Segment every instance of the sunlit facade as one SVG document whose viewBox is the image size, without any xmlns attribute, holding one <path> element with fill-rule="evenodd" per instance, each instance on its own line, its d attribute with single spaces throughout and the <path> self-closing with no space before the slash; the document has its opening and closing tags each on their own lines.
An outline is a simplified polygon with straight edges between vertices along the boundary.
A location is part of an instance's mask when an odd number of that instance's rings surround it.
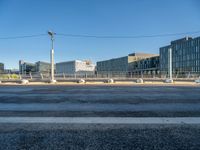
<svg viewBox="0 0 200 150">
<path fill-rule="evenodd" d="M 91 63 L 93 62 L 88 61 L 75 60 L 71 61 L 68 61 L 64 62 L 56 63 L 56 73 L 59 74 L 65 73 L 66 74 L 93 74 L 95 73 L 95 65 Z"/>
<path fill-rule="evenodd" d="M 170 45 L 163 47 L 160 48 L 160 70 L 162 74 L 163 74 L 167 73 L 168 69 L 168 52 L 169 48 L 172 48 L 172 66 L 173 74 L 196 74 L 200 72 L 200 37 L 194 38 L 188 37 L 183 38 L 178 40 L 172 41 Z"/>
</svg>

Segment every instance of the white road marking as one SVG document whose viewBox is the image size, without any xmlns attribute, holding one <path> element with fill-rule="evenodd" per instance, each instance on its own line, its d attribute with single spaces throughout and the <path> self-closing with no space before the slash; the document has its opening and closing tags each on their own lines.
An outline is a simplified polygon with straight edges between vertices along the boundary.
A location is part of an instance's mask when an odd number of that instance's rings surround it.
<svg viewBox="0 0 200 150">
<path fill-rule="evenodd" d="M 70 124 L 200 124 L 200 117 L 0 117 L 0 123 L 55 123 L 55 124 L 59 123 Z"/>
</svg>

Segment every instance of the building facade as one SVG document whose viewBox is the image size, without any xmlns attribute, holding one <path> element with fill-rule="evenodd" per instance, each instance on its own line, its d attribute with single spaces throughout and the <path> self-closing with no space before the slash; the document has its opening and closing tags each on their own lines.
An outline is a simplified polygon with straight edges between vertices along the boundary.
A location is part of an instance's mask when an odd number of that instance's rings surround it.
<svg viewBox="0 0 200 150">
<path fill-rule="evenodd" d="M 74 60 L 73 61 L 69 61 L 65 62 L 56 63 L 56 73 L 58 74 L 62 74 L 62 73 L 74 75 L 75 74 L 94 74 L 95 72 L 95 65 L 91 63 L 93 62 L 88 61 Z"/>
<path fill-rule="evenodd" d="M 39 61 L 35 63 L 35 71 L 38 73 L 49 74 L 51 71 L 51 64 L 46 62 Z"/>
<path fill-rule="evenodd" d="M 172 50 L 172 67 L 173 75 L 179 76 L 182 75 L 183 77 L 191 74 L 199 74 L 200 70 L 200 37 L 194 38 L 188 37 L 187 37 L 177 40 L 171 42 L 170 45 L 163 47 L 160 48 L 160 68 L 161 74 L 165 75 L 168 74 L 168 61 L 169 57 L 168 56 L 168 51 L 170 47 Z"/>
<path fill-rule="evenodd" d="M 17 69 L 4 69 L 4 73 L 7 74 L 19 74 L 19 70 Z"/>
<path fill-rule="evenodd" d="M 98 74 L 102 74 L 121 75 L 119 74 L 124 75 L 129 74 L 129 72 L 134 72 L 134 62 L 136 62 L 143 59 L 150 57 L 155 56 L 154 54 L 136 53 L 132 53 L 127 56 L 118 58 L 110 59 L 111 60 L 101 61 L 97 62 L 97 72 Z"/>
<path fill-rule="evenodd" d="M 32 63 L 26 62 L 22 60 L 20 60 L 19 63 L 19 73 L 22 74 L 38 73 L 49 74 L 50 72 L 50 63 L 39 61 L 35 63 Z"/>
<path fill-rule="evenodd" d="M 35 64 L 33 63 L 26 62 L 22 60 L 20 60 L 19 63 L 19 73 L 22 74 L 28 74 L 34 72 L 35 72 Z"/>
<path fill-rule="evenodd" d="M 2 63 L 0 63 L 0 73 L 3 73 L 4 71 L 4 64 Z"/>
<path fill-rule="evenodd" d="M 136 61 L 130 63 L 129 66 L 129 73 L 132 75 L 158 75 L 159 73 L 160 68 L 158 67 L 160 67 L 159 60 L 159 55 L 155 56 L 154 56 L 146 58 Z"/>
<path fill-rule="evenodd" d="M 116 58 L 108 60 L 102 61 L 97 62 L 97 70 L 98 74 L 102 73 L 121 72 L 127 72 L 128 70 L 128 62 L 132 60 L 130 59 L 133 57 L 127 56 L 124 57 Z"/>
</svg>

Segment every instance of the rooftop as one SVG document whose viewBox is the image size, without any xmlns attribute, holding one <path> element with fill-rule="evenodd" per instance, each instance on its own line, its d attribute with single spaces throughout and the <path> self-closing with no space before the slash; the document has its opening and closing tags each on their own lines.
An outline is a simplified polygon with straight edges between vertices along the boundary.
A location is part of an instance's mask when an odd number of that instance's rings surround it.
<svg viewBox="0 0 200 150">
<path fill-rule="evenodd" d="M 171 44 L 180 43 L 181 42 L 185 42 L 189 40 L 192 40 L 194 38 L 190 37 L 185 37 L 183 38 L 172 41 L 171 40 Z"/>
<path fill-rule="evenodd" d="M 127 56 L 157 56 L 157 54 L 153 54 L 143 53 L 132 53 Z"/>
</svg>

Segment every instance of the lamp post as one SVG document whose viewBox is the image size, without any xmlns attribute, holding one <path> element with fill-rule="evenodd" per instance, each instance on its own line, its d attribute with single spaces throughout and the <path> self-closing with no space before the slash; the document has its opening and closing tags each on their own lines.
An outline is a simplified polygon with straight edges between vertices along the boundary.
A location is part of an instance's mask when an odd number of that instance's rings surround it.
<svg viewBox="0 0 200 150">
<path fill-rule="evenodd" d="M 174 80 L 172 78 L 172 48 L 169 48 L 168 52 L 168 56 L 169 60 L 168 58 L 168 63 L 169 67 L 168 65 L 169 78 L 170 80 Z"/>
<path fill-rule="evenodd" d="M 50 82 L 53 83 L 57 82 L 56 81 L 54 78 L 54 37 L 55 33 L 51 31 L 48 31 L 49 36 L 50 34 L 51 40 L 52 44 L 51 42 L 52 45 L 50 53 L 50 60 L 51 62 L 50 61 L 51 65 L 51 78 Z"/>
<path fill-rule="evenodd" d="M 172 70 L 172 48 L 169 48 L 168 51 L 168 78 L 164 81 L 167 83 L 173 83 Z"/>
</svg>

